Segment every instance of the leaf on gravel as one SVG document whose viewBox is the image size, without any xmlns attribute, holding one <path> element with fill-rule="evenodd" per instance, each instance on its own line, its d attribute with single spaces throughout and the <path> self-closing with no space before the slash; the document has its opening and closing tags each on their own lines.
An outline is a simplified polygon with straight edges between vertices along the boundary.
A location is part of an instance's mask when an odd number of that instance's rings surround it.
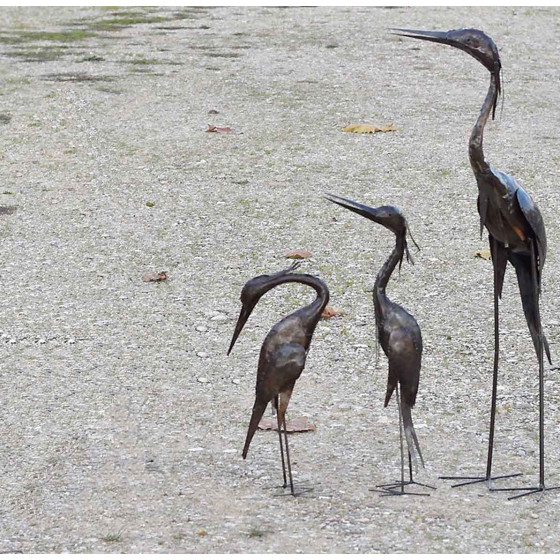
<svg viewBox="0 0 560 560">
<path fill-rule="evenodd" d="M 311 257 L 311 252 L 305 249 L 295 249 L 297 250 L 292 250 L 285 253 L 285 258 L 292 259 L 303 259 Z"/>
<path fill-rule="evenodd" d="M 342 315 L 344 310 L 340 309 L 335 309 L 334 307 L 330 306 L 327 305 L 323 311 L 321 315 L 321 318 L 329 319 L 330 318 L 338 315 Z"/>
<path fill-rule="evenodd" d="M 366 124 L 362 123 L 363 124 L 354 124 L 346 126 L 342 129 L 344 132 L 365 133 L 369 133 L 397 131 L 398 129 L 393 126 L 393 122 L 387 125 L 378 126 Z"/>
<path fill-rule="evenodd" d="M 167 273 L 164 271 L 157 273 L 144 273 L 142 276 L 142 281 L 147 282 L 161 282 L 167 280 Z"/>
<path fill-rule="evenodd" d="M 481 258 L 485 260 L 491 260 L 491 254 L 490 250 L 478 250 L 473 253 L 474 258 Z"/>
<path fill-rule="evenodd" d="M 209 124 L 207 129 L 206 132 L 225 133 L 231 133 L 232 129 L 229 127 L 219 127 L 212 125 Z"/>
<path fill-rule="evenodd" d="M 309 422 L 307 417 L 299 417 L 292 420 L 286 420 L 286 430 L 290 433 L 295 433 L 311 431 L 315 431 L 317 427 Z M 278 424 L 276 418 L 266 419 L 262 418 L 257 428 L 264 430 L 273 430 L 278 431 Z"/>
</svg>

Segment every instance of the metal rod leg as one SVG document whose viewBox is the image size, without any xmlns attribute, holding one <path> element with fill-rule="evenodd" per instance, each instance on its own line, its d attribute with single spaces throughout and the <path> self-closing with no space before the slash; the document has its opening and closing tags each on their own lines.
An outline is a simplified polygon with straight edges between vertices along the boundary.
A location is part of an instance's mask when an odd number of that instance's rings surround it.
<svg viewBox="0 0 560 560">
<path fill-rule="evenodd" d="M 283 476 L 283 488 L 287 488 L 287 481 L 285 461 L 284 456 L 284 452 L 282 438 L 281 429 L 280 416 L 278 404 L 278 399 L 276 396 L 275 403 L 277 414 L 277 420 L 279 440 L 281 457 Z"/>
<path fill-rule="evenodd" d="M 283 423 L 283 427 L 285 443 L 286 455 L 286 460 L 288 471 L 290 485 L 291 495 L 295 496 L 293 480 L 291 468 L 291 464 L 290 459 L 288 441 L 286 423 L 285 415 L 284 414 Z"/>
</svg>

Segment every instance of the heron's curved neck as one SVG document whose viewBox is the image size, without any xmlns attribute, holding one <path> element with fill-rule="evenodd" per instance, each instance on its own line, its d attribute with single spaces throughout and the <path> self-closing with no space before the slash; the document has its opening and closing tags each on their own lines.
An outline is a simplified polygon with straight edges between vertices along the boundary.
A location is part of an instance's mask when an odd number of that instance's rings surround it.
<svg viewBox="0 0 560 560">
<path fill-rule="evenodd" d="M 485 160 L 483 150 L 483 132 L 497 95 L 497 84 L 495 76 L 492 72 L 489 89 L 483 104 L 481 108 L 479 116 L 470 136 L 469 145 L 469 154 L 471 166 L 475 174 L 481 173 L 489 169 L 489 165 Z"/>
<path fill-rule="evenodd" d="M 322 312 L 328 303 L 330 294 L 327 285 L 321 280 L 314 276 L 306 274 L 298 274 L 290 273 L 273 278 L 267 290 L 268 291 L 279 285 L 286 283 L 298 283 L 307 285 L 311 287 L 316 291 L 317 295 L 316 299 L 310 304 L 302 308 L 309 312 L 310 319 L 318 321 Z"/>
<path fill-rule="evenodd" d="M 405 247 L 405 234 L 399 234 L 396 238 L 396 242 L 395 247 L 390 255 L 378 273 L 376 279 L 374 286 L 374 298 L 378 300 L 386 297 L 385 294 L 386 287 L 391 276 L 396 266 L 403 258 Z"/>
</svg>

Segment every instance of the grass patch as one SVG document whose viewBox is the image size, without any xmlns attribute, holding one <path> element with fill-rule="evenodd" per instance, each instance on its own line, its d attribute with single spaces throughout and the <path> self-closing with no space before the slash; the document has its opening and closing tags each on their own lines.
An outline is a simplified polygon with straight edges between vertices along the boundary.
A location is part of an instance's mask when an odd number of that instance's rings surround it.
<svg viewBox="0 0 560 560">
<path fill-rule="evenodd" d="M 239 58 L 241 55 L 237 53 L 217 53 L 205 52 L 204 55 L 209 57 L 216 58 Z"/>
<path fill-rule="evenodd" d="M 156 23 L 159 22 L 166 21 L 166 17 L 156 16 L 134 16 L 126 15 L 128 16 L 116 17 L 97 21 L 90 24 L 93 29 L 100 31 L 118 31 L 124 28 L 140 24 Z"/>
<path fill-rule="evenodd" d="M 47 81 L 68 82 L 109 82 L 114 80 L 114 78 L 110 76 L 98 75 L 96 76 L 88 73 L 82 72 L 69 72 L 65 73 L 56 73 L 44 75 L 42 79 Z"/>
<path fill-rule="evenodd" d="M 0 113 L 0 124 L 8 124 L 11 122 L 12 118 L 12 117 L 10 114 L 6 113 Z"/>
<path fill-rule="evenodd" d="M 47 62 L 60 59 L 66 53 L 64 49 L 53 47 L 40 47 L 33 49 L 20 49 L 5 53 L 6 56 L 16 58 L 21 58 L 25 62 Z"/>
<path fill-rule="evenodd" d="M 80 29 L 74 29 L 76 30 L 52 31 L 54 32 L 40 31 L 22 31 L 17 33 L 5 34 L 0 34 L 0 43 L 16 44 L 20 43 L 39 42 L 53 42 L 64 43 L 81 41 L 88 38 L 96 36 L 94 32 Z"/>
<path fill-rule="evenodd" d="M 249 533 L 249 538 L 261 538 L 265 535 L 265 531 L 255 527 L 252 527 Z"/>
<path fill-rule="evenodd" d="M 104 93 L 108 93 L 116 95 L 120 95 L 124 93 L 123 90 L 109 86 L 100 85 L 100 86 L 96 88 L 99 91 Z"/>
<path fill-rule="evenodd" d="M 122 537 L 121 533 L 110 533 L 106 535 L 105 535 L 101 540 L 106 543 L 115 543 L 120 542 L 122 541 Z"/>
<path fill-rule="evenodd" d="M 105 60 L 103 57 L 95 55 L 91 55 L 83 58 L 78 62 L 100 62 Z"/>
</svg>

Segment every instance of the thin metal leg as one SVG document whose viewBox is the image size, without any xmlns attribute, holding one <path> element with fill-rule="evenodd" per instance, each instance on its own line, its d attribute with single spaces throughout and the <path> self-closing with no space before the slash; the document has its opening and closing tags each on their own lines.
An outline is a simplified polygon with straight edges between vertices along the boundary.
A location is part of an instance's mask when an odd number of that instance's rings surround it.
<svg viewBox="0 0 560 560">
<path fill-rule="evenodd" d="M 279 440 L 281 457 L 283 476 L 283 488 L 287 488 L 287 483 L 286 468 L 285 464 L 283 444 L 282 440 L 281 427 L 280 418 L 278 396 L 275 399 L 275 404 L 277 415 L 277 420 Z"/>
<path fill-rule="evenodd" d="M 537 347 L 537 353 L 539 369 L 539 485 L 532 487 L 493 489 L 496 491 L 525 491 L 520 494 L 508 498 L 508 501 L 537 493 L 542 493 L 553 490 L 560 489 L 560 486 L 547 488 L 545 485 L 545 474 L 544 431 L 544 345 L 539 304 L 539 289 L 537 280 L 536 241 L 532 239 L 531 246 L 531 276 L 535 301 L 534 301 L 539 343 Z"/>
<path fill-rule="evenodd" d="M 286 456 L 286 460 L 288 471 L 290 484 L 290 488 L 292 496 L 295 496 L 294 486 L 293 481 L 291 467 L 289 451 L 287 432 L 285 415 L 284 414 L 283 423 L 283 429 L 285 442 Z M 279 428 L 280 430 L 280 425 Z"/>
<path fill-rule="evenodd" d="M 408 450 L 409 470 L 410 479 L 407 481 L 404 480 L 404 441 L 403 430 L 404 432 L 401 404 L 399 386 L 397 383 L 396 390 L 396 397 L 398 406 L 399 420 L 400 449 L 401 459 L 401 479 L 393 483 L 379 485 L 375 486 L 381 490 L 373 489 L 373 490 L 382 494 L 394 496 L 399 495 L 409 495 L 428 496 L 431 494 L 423 493 L 409 492 L 405 491 L 405 486 L 414 485 L 435 489 L 436 488 L 425 484 L 418 483 L 413 480 L 412 469 L 412 461 L 410 452 Z"/>
<path fill-rule="evenodd" d="M 522 473 L 516 473 L 508 475 L 492 476 L 492 468 L 494 441 L 496 412 L 497 390 L 499 358 L 499 293 L 498 288 L 499 264 L 499 253 L 504 248 L 499 248 L 498 243 L 491 235 L 490 240 L 493 258 L 494 286 L 494 355 L 492 389 L 490 423 L 486 475 L 477 477 L 463 476 L 440 476 L 439 478 L 445 480 L 462 480 L 467 481 L 452 485 L 452 487 L 460 487 L 485 482 L 487 483 L 490 490 L 492 482 L 496 480 L 521 476 Z"/>
</svg>

